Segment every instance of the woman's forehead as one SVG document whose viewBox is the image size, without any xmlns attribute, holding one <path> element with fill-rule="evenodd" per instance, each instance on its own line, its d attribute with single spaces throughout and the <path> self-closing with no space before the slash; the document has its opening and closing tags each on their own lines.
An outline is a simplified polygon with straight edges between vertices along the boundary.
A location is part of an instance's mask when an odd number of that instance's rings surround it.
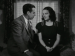
<svg viewBox="0 0 75 56">
<path fill-rule="evenodd" d="M 43 10 L 43 13 L 49 13 L 49 11 L 47 10 Z"/>
</svg>

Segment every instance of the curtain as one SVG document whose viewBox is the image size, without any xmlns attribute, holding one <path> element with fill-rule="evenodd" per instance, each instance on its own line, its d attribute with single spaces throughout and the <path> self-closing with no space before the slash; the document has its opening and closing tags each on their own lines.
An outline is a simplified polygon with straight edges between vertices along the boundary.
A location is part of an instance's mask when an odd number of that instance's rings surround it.
<svg viewBox="0 0 75 56">
<path fill-rule="evenodd" d="M 13 14 L 14 10 L 14 1 L 12 0 L 4 0 L 4 13 L 5 25 L 5 34 L 4 39 L 4 43 L 7 43 L 8 39 L 10 36 L 10 25 L 12 21 L 14 18 L 14 12 Z"/>
<path fill-rule="evenodd" d="M 66 1 L 60 0 L 60 17 L 59 21 L 61 22 L 64 28 L 64 35 L 60 37 L 63 38 L 64 42 L 63 40 L 63 44 L 66 44 L 63 46 L 66 46 L 72 48 L 71 42 L 70 31 L 70 24 L 69 23 L 70 17 L 69 13 L 70 15 L 70 0 Z M 62 51 L 65 50 L 63 47 Z"/>
</svg>

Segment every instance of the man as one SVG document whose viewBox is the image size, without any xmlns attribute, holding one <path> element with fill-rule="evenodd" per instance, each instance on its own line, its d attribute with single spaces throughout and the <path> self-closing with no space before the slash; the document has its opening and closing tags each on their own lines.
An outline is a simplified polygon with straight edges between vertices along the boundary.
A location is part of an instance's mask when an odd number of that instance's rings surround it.
<svg viewBox="0 0 75 56">
<path fill-rule="evenodd" d="M 12 22 L 11 33 L 10 38 L 8 42 L 8 51 L 11 56 L 39 56 L 39 53 L 32 49 L 31 46 L 32 46 L 31 43 L 33 43 L 33 34 L 34 36 L 33 31 L 31 28 L 31 24 L 30 20 L 31 20 L 34 18 L 35 14 L 35 6 L 31 4 L 25 4 L 23 7 L 23 15 L 22 15 L 16 19 Z"/>
</svg>

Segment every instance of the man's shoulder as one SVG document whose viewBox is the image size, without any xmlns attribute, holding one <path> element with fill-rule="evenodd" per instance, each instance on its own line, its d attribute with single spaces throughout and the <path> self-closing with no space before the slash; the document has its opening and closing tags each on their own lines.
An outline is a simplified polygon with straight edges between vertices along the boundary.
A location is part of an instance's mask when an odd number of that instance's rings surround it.
<svg viewBox="0 0 75 56">
<path fill-rule="evenodd" d="M 14 19 L 14 21 L 21 21 L 21 19 L 23 16 L 22 15 Z"/>
<path fill-rule="evenodd" d="M 18 17 L 13 20 L 12 23 L 21 23 L 22 19 L 21 21 L 22 15 Z"/>
<path fill-rule="evenodd" d="M 22 15 L 18 17 L 13 20 L 20 20 L 23 16 Z"/>
</svg>

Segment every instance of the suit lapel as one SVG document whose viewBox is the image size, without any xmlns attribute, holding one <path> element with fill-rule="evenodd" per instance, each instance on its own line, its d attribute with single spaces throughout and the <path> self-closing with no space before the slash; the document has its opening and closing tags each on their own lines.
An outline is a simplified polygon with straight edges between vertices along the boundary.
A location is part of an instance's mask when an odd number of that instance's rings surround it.
<svg viewBox="0 0 75 56">
<path fill-rule="evenodd" d="M 31 36 L 29 31 L 28 31 L 25 21 L 23 16 L 21 16 L 21 19 L 23 23 L 27 33 L 29 34 L 29 37 L 30 35 L 32 39 L 33 39 L 34 34 L 33 33 L 33 29 L 32 31 L 31 24 L 30 27 L 31 29 L 30 29 L 32 36 Z"/>
<path fill-rule="evenodd" d="M 23 16 L 21 16 L 21 19 L 27 32 L 29 35 L 29 32 L 26 25 L 25 21 Z"/>
<path fill-rule="evenodd" d="M 31 36 L 33 37 L 33 31 L 30 25 Z"/>
</svg>

